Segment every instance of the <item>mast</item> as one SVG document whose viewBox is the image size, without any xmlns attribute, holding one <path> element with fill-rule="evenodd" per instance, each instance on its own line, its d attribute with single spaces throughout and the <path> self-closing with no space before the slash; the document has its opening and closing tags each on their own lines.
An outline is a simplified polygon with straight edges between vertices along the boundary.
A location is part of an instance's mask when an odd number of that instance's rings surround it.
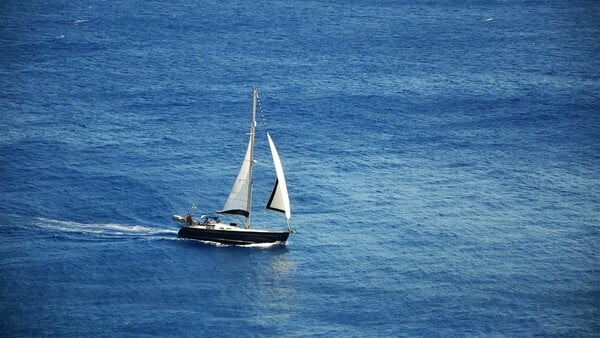
<svg viewBox="0 0 600 338">
<path fill-rule="evenodd" d="M 246 222 L 246 228 L 250 228 L 251 220 L 252 189 L 253 185 L 253 178 L 254 154 L 255 133 L 256 123 L 256 111 L 258 92 L 256 86 L 253 86 L 252 114 L 252 119 L 250 132 L 249 151 L 250 151 L 249 184 L 247 203 L 248 216 Z"/>
</svg>

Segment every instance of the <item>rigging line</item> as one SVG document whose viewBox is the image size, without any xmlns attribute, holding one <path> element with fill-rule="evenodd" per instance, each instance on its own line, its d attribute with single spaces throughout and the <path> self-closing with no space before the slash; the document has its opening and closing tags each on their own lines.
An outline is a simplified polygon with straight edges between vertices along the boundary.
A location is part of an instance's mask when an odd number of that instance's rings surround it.
<svg viewBox="0 0 600 338">
<path fill-rule="evenodd" d="M 264 110 L 263 110 L 260 98 L 260 96 L 258 96 L 257 99 L 257 105 L 261 116 L 261 120 L 263 127 L 265 130 L 265 132 L 268 132 Z"/>
</svg>

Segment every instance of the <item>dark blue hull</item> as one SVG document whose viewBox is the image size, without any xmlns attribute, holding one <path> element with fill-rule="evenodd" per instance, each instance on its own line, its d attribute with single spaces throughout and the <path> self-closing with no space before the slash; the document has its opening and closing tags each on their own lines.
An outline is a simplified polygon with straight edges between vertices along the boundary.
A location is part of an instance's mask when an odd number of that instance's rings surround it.
<svg viewBox="0 0 600 338">
<path fill-rule="evenodd" d="M 178 233 L 179 237 L 216 242 L 226 244 L 240 245 L 270 243 L 279 243 L 284 244 L 287 240 L 289 235 L 289 231 L 262 231 L 242 230 L 238 231 L 210 229 L 190 227 L 182 227 Z"/>
</svg>

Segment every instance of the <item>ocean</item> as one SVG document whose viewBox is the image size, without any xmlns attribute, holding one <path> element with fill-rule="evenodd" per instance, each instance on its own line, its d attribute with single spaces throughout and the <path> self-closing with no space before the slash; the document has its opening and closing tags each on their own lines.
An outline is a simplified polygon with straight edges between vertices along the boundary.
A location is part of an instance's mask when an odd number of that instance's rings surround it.
<svg viewBox="0 0 600 338">
<path fill-rule="evenodd" d="M 194 337 L 235 337 L 559 336 L 600 337 L 600 3 L 593 1 L 277 1 L 21 1 L 6 0 L 0 6 L 0 337 L 128 337 L 151 336 Z M 262 118 L 277 145 L 286 174 L 292 209 L 291 224 L 296 231 L 284 246 L 227 246 L 177 238 L 178 225 L 170 219 L 196 205 L 198 214 L 222 209 L 242 161 L 248 137 L 253 85 L 259 88 L 262 111 L 258 129 L 253 218 L 255 226 L 286 227 L 283 217 L 263 210 L 275 177 L 268 156 L 257 158 L 267 145 Z"/>
</svg>

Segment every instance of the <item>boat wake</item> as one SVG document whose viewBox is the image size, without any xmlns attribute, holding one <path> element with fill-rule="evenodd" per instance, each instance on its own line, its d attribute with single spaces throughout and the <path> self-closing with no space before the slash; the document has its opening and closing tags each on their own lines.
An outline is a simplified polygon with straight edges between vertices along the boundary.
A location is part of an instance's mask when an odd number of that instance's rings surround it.
<svg viewBox="0 0 600 338">
<path fill-rule="evenodd" d="M 34 218 L 34 226 L 46 229 L 67 233 L 72 233 L 88 235 L 98 237 L 115 239 L 116 238 L 140 238 L 163 239 L 177 239 L 177 231 L 173 230 L 137 225 L 129 225 L 110 223 L 82 223 L 71 221 L 56 220 L 44 218 Z"/>
<path fill-rule="evenodd" d="M 286 244 L 286 242 L 276 242 L 272 243 L 257 243 L 253 244 L 241 245 L 241 247 L 255 248 L 266 249 L 282 246 Z"/>
<path fill-rule="evenodd" d="M 252 248 L 265 249 L 269 249 L 282 246 L 285 246 L 286 242 L 261 243 L 245 244 L 226 244 L 217 242 L 185 238 L 178 238 L 179 240 L 192 241 L 201 243 L 218 247 L 231 247 Z"/>
</svg>

